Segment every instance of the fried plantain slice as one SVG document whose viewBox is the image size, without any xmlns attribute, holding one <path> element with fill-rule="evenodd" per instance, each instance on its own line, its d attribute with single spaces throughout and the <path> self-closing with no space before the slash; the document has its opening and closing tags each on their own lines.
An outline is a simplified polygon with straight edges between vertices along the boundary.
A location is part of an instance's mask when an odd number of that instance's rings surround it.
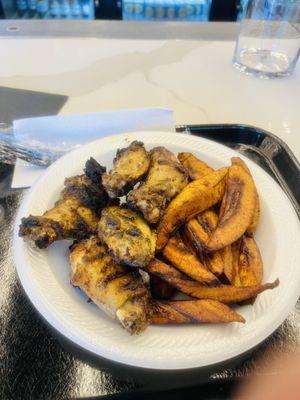
<svg viewBox="0 0 300 400">
<path fill-rule="evenodd" d="M 260 285 L 256 285 L 240 287 L 233 286 L 227 285 L 222 285 L 215 287 L 208 287 L 202 286 L 193 291 L 193 294 L 189 295 L 202 299 L 212 299 L 217 300 L 224 303 L 238 303 L 247 300 L 251 299 L 256 296 L 260 293 L 264 291 L 269 289 L 273 289 L 279 285 L 279 279 L 277 279 L 271 283 L 267 283 Z"/>
<path fill-rule="evenodd" d="M 197 253 L 196 249 L 192 243 L 189 236 L 187 235 L 185 230 L 183 226 L 183 229 L 182 229 L 177 232 L 180 232 L 180 235 L 185 245 L 190 251 L 191 252 L 197 257 L 198 257 L 198 253 Z"/>
<path fill-rule="evenodd" d="M 183 152 L 178 154 L 178 158 L 182 165 L 184 166 L 188 173 L 191 180 L 195 180 L 200 179 L 206 175 L 207 175 L 212 172 L 214 172 L 214 169 L 210 167 L 204 162 L 196 157 L 191 153 L 187 152 Z"/>
<path fill-rule="evenodd" d="M 171 202 L 167 208 L 160 222 L 157 235 L 156 250 L 159 251 L 163 249 L 167 242 L 169 237 L 182 225 L 188 220 L 206 209 L 211 207 L 221 200 L 225 191 L 225 179 L 229 168 L 222 168 L 198 180 L 196 180 L 188 184 Z"/>
<path fill-rule="evenodd" d="M 241 286 L 240 278 L 239 273 L 239 260 L 241 244 L 241 239 L 239 239 L 231 245 L 232 261 L 232 282 L 231 280 L 232 285 L 237 286 Z"/>
<path fill-rule="evenodd" d="M 244 235 L 241 240 L 240 254 L 239 255 L 238 269 L 240 284 L 242 286 L 246 286 L 257 285 L 261 284 L 263 277 L 263 264 L 260 252 L 258 247 L 253 237 L 248 237 Z"/>
<path fill-rule="evenodd" d="M 170 238 L 162 253 L 165 258 L 179 270 L 198 282 L 205 282 L 211 284 L 217 284 L 218 280 L 214 274 L 208 270 L 206 266 L 200 262 L 200 261 L 195 255 L 184 243 L 178 232 L 176 235 Z"/>
<path fill-rule="evenodd" d="M 175 287 L 180 291 L 192 297 L 195 297 L 201 299 L 208 299 L 217 300 L 223 303 L 235 303 L 250 299 L 262 292 L 268 289 L 273 289 L 279 285 L 279 279 L 276 279 L 274 282 L 265 284 L 245 287 L 238 287 L 227 285 L 220 285 L 215 287 L 211 287 L 202 285 L 198 282 L 192 280 L 184 274 L 177 270 L 173 267 L 155 258 L 145 267 L 145 270 L 157 276 L 166 281 L 171 285 Z"/>
<path fill-rule="evenodd" d="M 219 301 L 213 300 L 185 300 L 181 301 L 153 301 L 153 308 L 152 323 L 157 324 L 183 324 L 190 323 L 194 324 L 199 323 L 214 323 L 245 322 L 244 318 L 234 310 Z"/>
<path fill-rule="evenodd" d="M 223 271 L 226 263 L 228 268 L 228 260 L 229 249 L 224 248 L 208 254 L 205 254 L 206 245 L 212 233 L 215 229 L 217 225 L 218 221 L 218 217 L 216 213 L 212 208 L 201 213 L 197 216 L 191 220 L 186 223 L 184 228 L 186 236 L 188 237 L 193 245 L 196 249 L 201 260 L 203 261 L 210 271 L 216 275 L 220 275 Z"/>
<path fill-rule="evenodd" d="M 98 234 L 100 238 L 108 247 L 116 263 L 124 264 L 135 267 L 142 267 L 148 263 L 154 255 L 155 243 L 155 235 L 142 217 L 134 212 L 123 207 L 114 206 L 103 209 L 100 221 L 98 227 Z"/>
<path fill-rule="evenodd" d="M 239 165 L 233 164 L 229 169 L 226 187 L 225 202 L 223 214 L 219 220 L 218 225 L 207 244 L 207 250 L 212 251 L 220 249 L 234 242 L 243 235 L 251 223 L 253 219 L 256 201 L 256 189 L 252 177 Z"/>
<path fill-rule="evenodd" d="M 257 225 L 259 221 L 260 213 L 260 207 L 259 196 L 256 187 L 255 188 L 256 196 L 254 214 L 253 213 L 253 218 L 249 226 L 246 231 L 247 234 L 251 236 L 255 232 Z M 239 157 L 233 157 L 231 160 L 233 165 L 239 165 L 251 176 L 252 176 L 250 171 L 248 167 L 244 161 Z"/>
<path fill-rule="evenodd" d="M 233 284 L 234 276 L 233 265 L 232 246 L 233 245 L 229 245 L 222 249 L 218 251 L 221 252 L 222 256 L 223 264 L 223 273 L 227 280 L 230 284 Z"/>
<path fill-rule="evenodd" d="M 220 250 L 209 254 L 205 254 L 203 258 L 204 258 L 204 263 L 211 272 L 217 276 L 221 275 L 223 272 L 224 268 L 224 264 L 221 252 L 222 252 L 223 249 Z"/>
<path fill-rule="evenodd" d="M 218 222 L 218 217 L 216 213 L 212 209 L 208 209 L 199 214 L 194 218 L 188 221 L 185 225 L 185 229 L 188 236 L 199 253 L 205 251 L 207 243 L 212 233 L 216 229 Z"/>
</svg>

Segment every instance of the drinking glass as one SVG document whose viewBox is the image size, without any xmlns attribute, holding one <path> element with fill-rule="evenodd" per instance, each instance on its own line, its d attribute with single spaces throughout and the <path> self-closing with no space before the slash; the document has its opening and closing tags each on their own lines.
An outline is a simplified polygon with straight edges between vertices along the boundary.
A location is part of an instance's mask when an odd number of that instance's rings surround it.
<svg viewBox="0 0 300 400">
<path fill-rule="evenodd" d="M 286 76 L 292 74 L 300 54 L 300 0 L 248 0 L 245 5 L 241 22 L 241 27 L 239 36 L 236 45 L 233 61 L 234 65 L 241 71 L 264 78 L 271 78 L 279 76 Z"/>
</svg>

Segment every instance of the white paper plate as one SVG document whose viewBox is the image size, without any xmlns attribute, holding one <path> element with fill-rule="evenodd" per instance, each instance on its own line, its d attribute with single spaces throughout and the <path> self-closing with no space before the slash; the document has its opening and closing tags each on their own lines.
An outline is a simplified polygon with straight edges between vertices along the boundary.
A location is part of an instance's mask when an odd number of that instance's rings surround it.
<svg viewBox="0 0 300 400">
<path fill-rule="evenodd" d="M 261 202 L 261 217 L 256 236 L 265 265 L 264 282 L 280 278 L 280 286 L 272 291 L 269 290 L 259 295 L 254 306 L 241 306 L 238 310 L 246 319 L 246 324 L 173 326 L 151 326 L 139 336 L 131 336 L 116 322 L 110 319 L 91 303 L 87 303 L 85 295 L 78 289 L 73 288 L 69 283 L 68 242 L 56 243 L 46 250 L 41 251 L 30 248 L 18 235 L 18 227 L 21 217 L 30 215 L 41 214 L 53 205 L 62 188 L 65 177 L 81 173 L 86 160 L 91 156 L 95 157 L 100 163 L 110 168 L 117 149 L 126 146 L 133 140 L 137 139 L 143 141 L 148 149 L 157 146 L 165 146 L 176 153 L 182 151 L 190 151 L 214 167 L 218 168 L 230 164 L 230 157 L 238 155 L 234 151 L 211 141 L 187 135 L 162 132 L 136 132 L 104 138 L 84 146 L 66 155 L 51 166 L 29 192 L 23 202 L 17 217 L 14 236 L 14 253 L 18 274 L 25 291 L 36 308 L 51 325 L 68 338 L 82 347 L 98 355 L 126 364 L 157 369 L 181 369 L 205 366 L 226 360 L 245 352 L 261 342 L 277 328 L 284 320 L 297 301 L 300 287 L 300 232 L 298 219 L 286 196 L 272 178 L 254 163 L 246 159 L 256 182 Z"/>
</svg>

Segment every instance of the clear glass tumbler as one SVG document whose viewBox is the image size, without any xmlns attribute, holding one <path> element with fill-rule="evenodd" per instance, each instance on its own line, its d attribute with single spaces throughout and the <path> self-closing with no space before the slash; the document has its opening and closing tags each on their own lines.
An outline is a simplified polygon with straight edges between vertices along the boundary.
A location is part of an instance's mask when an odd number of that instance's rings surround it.
<svg viewBox="0 0 300 400">
<path fill-rule="evenodd" d="M 300 54 L 300 0 L 248 0 L 245 5 L 241 22 L 241 30 L 236 45 L 233 61 L 234 65 L 241 71 L 264 78 L 271 78 L 279 76 L 286 76 L 292 74 Z"/>
</svg>

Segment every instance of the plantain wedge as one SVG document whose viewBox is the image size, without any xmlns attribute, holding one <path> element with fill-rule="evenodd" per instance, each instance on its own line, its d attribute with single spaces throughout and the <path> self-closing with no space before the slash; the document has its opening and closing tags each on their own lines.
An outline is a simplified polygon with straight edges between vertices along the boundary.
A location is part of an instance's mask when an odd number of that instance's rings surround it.
<svg viewBox="0 0 300 400">
<path fill-rule="evenodd" d="M 191 180 L 195 180 L 200 179 L 206 175 L 207 175 L 215 170 L 214 169 L 210 167 L 204 162 L 195 157 L 192 153 L 187 152 L 183 152 L 178 154 L 178 158 L 181 164 L 184 166 L 188 173 Z"/>
<path fill-rule="evenodd" d="M 190 294 L 192 297 L 196 297 L 200 299 L 212 299 L 217 300 L 224 303 L 235 303 L 240 302 L 251 299 L 260 293 L 268 289 L 273 289 L 279 285 L 279 281 L 278 279 L 273 282 L 260 285 L 256 285 L 244 287 L 238 287 L 227 285 L 222 285 L 215 287 L 207 287 L 199 285 L 200 286 L 191 291 Z"/>
<path fill-rule="evenodd" d="M 185 231 L 187 235 L 199 253 L 205 251 L 207 243 L 209 240 L 212 233 L 216 228 L 218 223 L 218 217 L 216 213 L 211 209 L 209 209 L 204 211 L 198 215 L 194 218 L 188 221 L 185 225 Z"/>
<path fill-rule="evenodd" d="M 222 249 L 218 251 L 222 253 L 221 254 L 223 262 L 223 273 L 227 281 L 231 284 L 233 283 L 234 274 L 233 269 L 233 260 L 232 249 L 232 245 L 229 245 Z"/>
<path fill-rule="evenodd" d="M 240 285 L 243 286 L 248 286 L 261 284 L 263 276 L 263 264 L 260 252 L 254 238 L 244 235 L 241 240 L 241 244 L 239 257 L 238 264 L 238 270 Z"/>
<path fill-rule="evenodd" d="M 232 263 L 232 278 L 230 281 L 231 284 L 235 286 L 242 286 L 240 281 L 239 270 L 239 260 L 241 244 L 241 239 L 239 239 L 231 245 Z"/>
<path fill-rule="evenodd" d="M 188 220 L 206 209 L 211 207 L 219 202 L 224 195 L 225 189 L 225 184 L 228 168 L 222 168 L 188 184 L 171 202 L 167 208 L 159 224 L 158 228 L 156 246 L 156 250 L 158 251 L 162 250 L 171 235 L 182 225 Z"/>
<path fill-rule="evenodd" d="M 144 269 L 148 272 L 153 274 L 159 277 L 178 289 L 180 291 L 192 297 L 200 299 L 208 299 L 217 300 L 223 303 L 235 303 L 250 299 L 262 292 L 269 289 L 273 289 L 279 285 L 279 281 L 278 279 L 271 283 L 267 283 L 262 285 L 258 285 L 245 287 L 238 287 L 230 285 L 221 285 L 213 287 L 205 286 L 197 282 L 192 280 L 184 274 L 177 270 L 173 267 L 159 260 L 154 258 Z"/>
<path fill-rule="evenodd" d="M 225 202 L 224 206 L 221 207 L 221 215 L 216 228 L 206 246 L 208 251 L 214 251 L 222 248 L 234 242 L 243 235 L 253 220 L 254 211 L 256 206 L 256 191 L 253 179 L 240 165 L 234 164 L 229 169 L 226 187 Z"/>
<path fill-rule="evenodd" d="M 181 301 L 153 301 L 153 308 L 152 323 L 157 324 L 180 324 L 193 323 L 191 324 L 200 323 L 219 323 L 240 322 L 244 323 L 245 321 L 243 317 L 235 311 L 226 305 L 216 300 L 185 300 Z"/>
<path fill-rule="evenodd" d="M 199 282 L 205 282 L 209 284 L 217 284 L 218 280 L 214 274 L 207 269 L 205 265 L 201 263 L 194 253 L 185 245 L 179 234 L 177 234 L 171 238 L 170 238 L 167 244 L 163 250 L 163 256 L 173 265 L 179 270 L 184 273 L 191 278 Z"/>
<path fill-rule="evenodd" d="M 218 221 L 218 217 L 216 213 L 212 208 L 201 213 L 196 217 L 192 219 L 186 223 L 184 228 L 185 234 L 197 251 L 200 258 L 203 261 L 210 271 L 216 275 L 219 275 L 223 273 L 226 263 L 226 267 L 227 273 L 229 267 L 230 259 L 228 258 L 230 254 L 230 249 L 227 248 L 228 246 L 224 248 L 208 254 L 205 254 L 206 245 L 212 233 L 215 229 L 217 225 Z"/>
<path fill-rule="evenodd" d="M 253 218 L 249 226 L 246 231 L 247 234 L 251 236 L 255 231 L 259 220 L 260 214 L 260 209 L 259 196 L 256 187 L 255 188 L 256 196 L 254 214 L 253 213 Z M 244 161 L 240 158 L 238 157 L 234 157 L 230 160 L 232 160 L 233 165 L 239 165 L 251 176 L 252 176 L 250 171 L 248 167 Z"/>
</svg>

